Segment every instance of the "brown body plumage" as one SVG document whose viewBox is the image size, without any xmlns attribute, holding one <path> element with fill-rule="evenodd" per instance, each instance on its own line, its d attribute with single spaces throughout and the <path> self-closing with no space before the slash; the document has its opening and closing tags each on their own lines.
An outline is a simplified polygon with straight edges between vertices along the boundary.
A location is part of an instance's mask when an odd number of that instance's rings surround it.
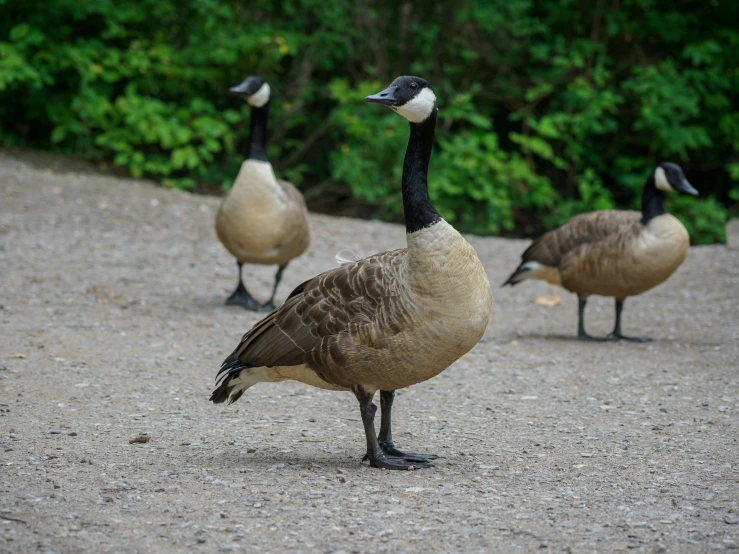
<svg viewBox="0 0 739 554">
<path fill-rule="evenodd" d="M 384 253 L 341 266 L 309 280 L 294 291 L 282 306 L 257 324 L 245 335 L 233 355 L 250 368 L 242 371 L 238 378 L 224 381 L 218 394 L 223 399 L 238 394 L 256 382 L 292 379 L 323 388 L 349 391 L 358 386 L 370 393 L 407 387 L 435 376 L 475 345 L 484 332 L 488 322 L 492 298 L 486 274 L 474 250 L 452 227 L 442 220 L 433 227 L 408 235 L 409 248 Z"/>
<path fill-rule="evenodd" d="M 684 178 L 678 166 L 666 163 L 661 165 L 650 176 L 645 187 L 642 211 L 599 211 L 576 216 L 560 227 L 539 237 L 524 252 L 519 266 L 504 284 L 513 285 L 525 279 L 541 279 L 577 294 L 580 300 L 579 337 L 593 339 L 584 332 L 583 311 L 586 300 L 591 294 L 616 298 L 616 328 L 608 338 L 625 338 L 620 331 L 620 316 L 623 302 L 627 297 L 638 295 L 664 282 L 681 265 L 687 254 L 690 242 L 688 233 L 683 224 L 664 209 L 659 191 L 680 190 L 691 194 L 695 191 Z M 669 176 L 674 186 L 666 182 Z"/>
<path fill-rule="evenodd" d="M 646 225 L 641 224 L 641 213 L 636 211 L 600 211 L 577 216 L 561 227 L 537 239 L 522 255 L 524 262 L 536 262 L 542 265 L 534 270 L 532 277 L 536 279 L 540 273 L 550 283 L 559 285 L 583 298 L 593 295 L 609 296 L 622 299 L 643 293 L 663 282 L 676 270 L 686 257 L 689 245 L 689 236 L 684 226 L 671 214 L 664 214 L 653 219 Z"/>
<path fill-rule="evenodd" d="M 227 250 L 241 263 L 248 263 L 285 266 L 289 261 L 305 252 L 310 242 L 307 208 L 302 194 L 288 182 L 276 179 L 271 164 L 267 162 L 247 159 L 243 163 L 234 185 L 224 199 L 217 213 L 215 226 L 218 237 Z"/>
</svg>

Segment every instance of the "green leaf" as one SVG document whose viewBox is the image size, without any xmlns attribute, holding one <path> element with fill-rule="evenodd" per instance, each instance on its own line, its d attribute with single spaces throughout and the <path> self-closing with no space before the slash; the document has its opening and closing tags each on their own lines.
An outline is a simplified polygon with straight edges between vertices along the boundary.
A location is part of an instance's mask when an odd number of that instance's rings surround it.
<svg viewBox="0 0 739 554">
<path fill-rule="evenodd" d="M 28 35 L 30 29 L 30 25 L 26 23 L 22 23 L 12 27 L 9 33 L 9 37 L 11 41 L 15 42 L 19 41 Z"/>
<path fill-rule="evenodd" d="M 53 143 L 58 143 L 63 141 L 67 135 L 67 131 L 64 127 L 60 126 L 56 126 L 53 130 L 50 138 Z"/>
</svg>

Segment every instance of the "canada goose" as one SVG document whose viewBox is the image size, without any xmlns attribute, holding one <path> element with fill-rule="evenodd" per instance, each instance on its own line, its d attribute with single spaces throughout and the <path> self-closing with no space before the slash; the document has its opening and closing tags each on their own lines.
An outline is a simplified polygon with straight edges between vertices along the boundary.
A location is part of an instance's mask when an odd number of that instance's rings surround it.
<svg viewBox="0 0 739 554">
<path fill-rule="evenodd" d="M 270 99 L 270 86 L 260 77 L 250 76 L 237 86 L 230 88 L 230 92 L 245 99 L 251 108 L 251 125 L 248 151 L 235 182 L 221 204 L 216 217 L 216 229 L 219 239 L 229 252 L 237 258 L 239 280 L 236 289 L 226 301 L 226 305 L 239 305 L 251 310 L 270 311 L 274 309 L 274 298 L 284 270 L 290 261 L 304 252 L 310 243 L 307 210 L 303 195 L 288 182 L 276 178 L 267 156 L 266 145 L 267 121 Z M 242 279 L 242 267 L 245 262 L 267 265 L 278 265 L 271 297 L 263 306 L 249 294 Z"/>
<path fill-rule="evenodd" d="M 221 366 L 217 379 L 218 385 L 209 400 L 218 403 L 235 401 L 256 382 L 273 382 L 291 379 L 325 389 L 352 391 L 358 399 L 367 442 L 366 458 L 374 468 L 403 469 L 429 467 L 434 455 L 407 454 L 394 447 L 391 430 L 391 411 L 395 390 L 432 378 L 472 348 L 484 334 L 491 310 L 492 294 L 486 274 L 475 251 L 454 228 L 440 217 L 428 196 L 427 175 L 437 116 L 436 98 L 429 84 L 419 77 L 398 77 L 388 88 L 364 101 L 386 105 L 410 121 L 410 135 L 403 168 L 402 191 L 408 247 L 355 260 L 352 255 L 339 254 L 340 266 L 303 283 L 292 292 L 284 304 L 255 325 Z M 373 396 L 379 389 L 381 404 L 381 424 L 379 436 L 375 434 Z"/>
<path fill-rule="evenodd" d="M 643 189 L 641 211 L 598 211 L 576 216 L 560 227 L 536 239 L 522 255 L 522 262 L 503 285 L 514 285 L 525 279 L 541 279 L 577 294 L 579 299 L 578 324 L 578 338 L 582 340 L 623 340 L 645 341 L 649 338 L 624 336 L 621 331 L 621 314 L 626 297 L 641 294 L 666 280 L 680 265 L 686 257 L 689 246 L 689 235 L 682 223 L 666 211 L 663 202 L 663 191 L 677 191 L 695 196 L 699 194 L 685 178 L 681 168 L 673 163 L 665 162 L 658 165 L 650 174 Z M 605 338 L 592 337 L 584 331 L 584 310 L 588 296 L 594 295 L 615 297 L 615 326 L 613 332 Z"/>
</svg>

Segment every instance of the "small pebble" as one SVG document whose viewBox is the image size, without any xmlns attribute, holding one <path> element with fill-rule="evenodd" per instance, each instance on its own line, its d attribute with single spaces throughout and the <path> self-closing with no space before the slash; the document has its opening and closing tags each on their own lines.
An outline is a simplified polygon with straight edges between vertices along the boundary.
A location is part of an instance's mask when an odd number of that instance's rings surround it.
<svg viewBox="0 0 739 554">
<path fill-rule="evenodd" d="M 129 440 L 129 444 L 142 443 L 148 443 L 151 439 L 151 435 L 141 434 Z"/>
<path fill-rule="evenodd" d="M 727 515 L 724 519 L 725 523 L 732 525 L 739 524 L 739 516 L 731 515 Z"/>
</svg>

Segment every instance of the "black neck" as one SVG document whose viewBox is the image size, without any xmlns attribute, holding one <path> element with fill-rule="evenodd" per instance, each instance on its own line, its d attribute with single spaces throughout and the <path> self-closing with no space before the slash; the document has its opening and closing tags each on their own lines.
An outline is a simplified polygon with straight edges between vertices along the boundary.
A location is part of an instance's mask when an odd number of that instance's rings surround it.
<svg viewBox="0 0 739 554">
<path fill-rule="evenodd" d="M 663 203 L 662 192 L 656 188 L 655 184 L 654 171 L 648 178 L 643 191 L 641 208 L 642 212 L 642 223 L 646 225 L 652 218 L 668 213 Z"/>
<path fill-rule="evenodd" d="M 442 219 L 429 199 L 427 184 L 428 167 L 434 139 L 437 112 L 435 108 L 431 115 L 423 123 L 410 123 L 410 136 L 406 152 L 403 169 L 402 184 L 403 203 L 406 226 L 406 232 L 411 233 L 430 226 Z"/>
<path fill-rule="evenodd" d="M 269 107 L 269 101 L 261 107 L 251 107 L 251 124 L 250 129 L 249 144 L 247 152 L 247 159 L 251 159 L 259 161 L 268 161 L 266 148 L 267 122 Z"/>
</svg>

